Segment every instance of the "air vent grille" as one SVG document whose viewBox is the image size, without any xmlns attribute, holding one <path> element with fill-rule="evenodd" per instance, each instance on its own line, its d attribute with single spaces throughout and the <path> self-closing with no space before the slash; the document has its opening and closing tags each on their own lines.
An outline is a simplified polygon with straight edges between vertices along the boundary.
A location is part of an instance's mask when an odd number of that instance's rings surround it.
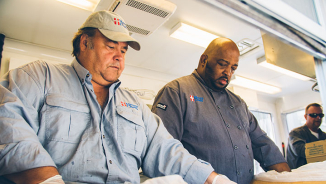
<svg viewBox="0 0 326 184">
<path fill-rule="evenodd" d="M 127 29 L 131 32 L 132 32 L 144 35 L 148 35 L 150 32 L 150 31 L 143 29 L 133 26 L 126 24 Z"/>
<path fill-rule="evenodd" d="M 154 7 L 137 1 L 133 0 L 127 0 L 129 1 L 125 4 L 128 6 L 141 10 L 154 15 L 164 18 L 168 16 L 169 14 L 168 12 L 160 10 L 160 9 Z"/>
</svg>

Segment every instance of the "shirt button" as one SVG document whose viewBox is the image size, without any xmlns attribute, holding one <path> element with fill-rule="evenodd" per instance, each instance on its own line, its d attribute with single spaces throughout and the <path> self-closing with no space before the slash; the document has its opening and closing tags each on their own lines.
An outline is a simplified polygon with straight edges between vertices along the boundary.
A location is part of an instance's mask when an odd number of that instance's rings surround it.
<svg viewBox="0 0 326 184">
<path fill-rule="evenodd" d="M 233 109 L 235 107 L 232 105 L 230 105 L 230 108 Z"/>
<path fill-rule="evenodd" d="M 105 138 L 105 135 L 103 135 L 103 138 Z"/>
<path fill-rule="evenodd" d="M 240 175 L 240 171 L 237 171 L 237 175 Z"/>
<path fill-rule="evenodd" d="M 109 160 L 109 163 L 112 164 L 112 162 L 113 161 Z"/>
<path fill-rule="evenodd" d="M 239 124 L 237 127 L 240 131 L 242 128 Z"/>
<path fill-rule="evenodd" d="M 219 110 L 220 108 L 220 106 L 216 106 L 218 107 Z"/>
<path fill-rule="evenodd" d="M 250 168 L 249 173 L 252 173 L 254 171 L 251 169 Z"/>
<path fill-rule="evenodd" d="M 246 145 L 246 148 L 249 149 L 249 145 Z"/>
<path fill-rule="evenodd" d="M 91 75 L 87 74 L 86 77 L 89 77 Z"/>
<path fill-rule="evenodd" d="M 228 127 L 226 128 L 230 128 L 230 124 L 225 125 Z"/>
<path fill-rule="evenodd" d="M 237 150 L 238 148 L 238 146 L 234 146 L 234 149 Z"/>
</svg>

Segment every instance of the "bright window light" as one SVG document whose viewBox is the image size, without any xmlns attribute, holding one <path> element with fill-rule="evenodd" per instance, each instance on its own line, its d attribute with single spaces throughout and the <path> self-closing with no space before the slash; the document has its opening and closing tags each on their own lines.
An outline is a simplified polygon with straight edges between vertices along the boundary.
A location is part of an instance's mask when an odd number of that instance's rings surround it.
<svg viewBox="0 0 326 184">
<path fill-rule="evenodd" d="M 219 37 L 220 36 L 215 35 L 199 29 L 186 24 L 181 22 L 172 28 L 172 29 L 170 33 L 170 36 L 177 39 L 190 43 L 206 48 L 212 40 Z"/>
<path fill-rule="evenodd" d="M 65 3 L 82 9 L 90 11 L 94 11 L 97 6 L 99 2 L 99 0 L 57 0 L 57 1 Z"/>
<path fill-rule="evenodd" d="M 238 76 L 234 76 L 234 78 L 230 83 L 234 85 L 240 86 L 246 88 L 252 89 L 253 90 L 262 92 L 270 94 L 275 94 L 282 91 L 281 90 L 281 89 L 277 87 L 266 84 L 249 79 Z"/>
<path fill-rule="evenodd" d="M 265 61 L 258 63 L 258 64 L 262 66 L 278 72 L 295 78 L 305 81 L 309 81 L 310 79 L 309 77 L 305 76 L 289 70 L 283 68 L 273 64 L 269 63 L 265 60 Z"/>
</svg>

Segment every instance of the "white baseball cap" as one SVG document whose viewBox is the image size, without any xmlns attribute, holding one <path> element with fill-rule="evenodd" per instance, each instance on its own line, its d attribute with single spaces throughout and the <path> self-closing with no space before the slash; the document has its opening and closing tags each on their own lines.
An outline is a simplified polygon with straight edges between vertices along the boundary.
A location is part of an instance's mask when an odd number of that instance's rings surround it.
<svg viewBox="0 0 326 184">
<path fill-rule="evenodd" d="M 136 50 L 140 50 L 140 44 L 133 38 L 129 35 L 129 32 L 124 21 L 121 16 L 113 12 L 102 10 L 103 11 L 98 11 L 93 13 L 88 17 L 84 23 L 79 29 L 88 28 L 86 27 L 93 28 L 98 28 L 99 31 L 106 37 L 113 41 L 121 42 L 125 42 L 131 47 Z"/>
</svg>

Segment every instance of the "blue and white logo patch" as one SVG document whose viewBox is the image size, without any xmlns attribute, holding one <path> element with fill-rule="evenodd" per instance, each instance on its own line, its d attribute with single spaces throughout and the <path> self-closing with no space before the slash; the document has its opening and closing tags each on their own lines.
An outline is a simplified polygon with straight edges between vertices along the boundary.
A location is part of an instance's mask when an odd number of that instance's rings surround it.
<svg viewBox="0 0 326 184">
<path fill-rule="evenodd" d="M 137 110 L 138 110 L 138 106 L 133 104 L 127 103 L 121 101 L 121 105 L 126 107 L 133 108 Z"/>
<path fill-rule="evenodd" d="M 190 95 L 190 100 L 192 101 L 196 101 L 203 102 L 203 97 L 201 97 Z"/>
</svg>

